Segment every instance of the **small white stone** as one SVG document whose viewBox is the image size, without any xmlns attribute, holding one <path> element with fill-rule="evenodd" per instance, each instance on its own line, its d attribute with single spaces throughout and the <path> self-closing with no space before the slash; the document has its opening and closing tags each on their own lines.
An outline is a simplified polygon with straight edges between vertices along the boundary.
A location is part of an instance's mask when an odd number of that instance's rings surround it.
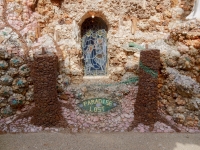
<svg viewBox="0 0 200 150">
<path fill-rule="evenodd" d="M 32 128 L 31 127 L 30 132 L 35 132 L 35 130 L 36 129 Z"/>
<path fill-rule="evenodd" d="M 6 121 L 6 124 L 10 124 L 12 121 L 13 120 L 10 120 Z"/>
<path fill-rule="evenodd" d="M 21 113 L 21 111 L 17 111 L 16 114 L 20 115 Z"/>
<path fill-rule="evenodd" d="M 53 129 L 57 132 L 60 130 L 58 129 Z"/>
<path fill-rule="evenodd" d="M 124 115 L 126 118 L 130 118 L 130 115 L 126 114 Z"/>
<path fill-rule="evenodd" d="M 140 53 L 134 53 L 134 56 L 138 58 L 140 58 Z"/>
</svg>

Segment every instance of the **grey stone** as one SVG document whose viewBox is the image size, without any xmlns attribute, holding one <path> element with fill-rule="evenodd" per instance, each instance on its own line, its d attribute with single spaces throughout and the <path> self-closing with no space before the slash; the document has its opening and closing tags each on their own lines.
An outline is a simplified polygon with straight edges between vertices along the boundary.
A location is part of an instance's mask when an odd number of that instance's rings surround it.
<svg viewBox="0 0 200 150">
<path fill-rule="evenodd" d="M 167 107 L 167 111 L 169 115 L 173 116 L 174 112 L 174 109 L 171 107 Z"/>
<path fill-rule="evenodd" d="M 190 89 L 185 88 L 183 85 L 176 85 L 177 91 L 177 93 L 184 97 L 186 97 L 191 98 L 193 95 L 193 91 Z"/>
<path fill-rule="evenodd" d="M 18 75 L 18 70 L 15 68 L 9 68 L 9 71 L 8 69 L 7 74 L 11 76 L 12 77 L 16 77 L 14 76 Z"/>
<path fill-rule="evenodd" d="M 186 110 L 184 106 L 180 106 L 176 108 L 176 112 L 179 113 L 184 113 Z"/>
<path fill-rule="evenodd" d="M 13 112 L 11 107 L 10 106 L 9 104 L 7 107 L 1 109 L 1 114 L 6 115 L 11 115 Z"/>
<path fill-rule="evenodd" d="M 199 108 L 197 104 L 197 101 L 194 99 L 193 99 L 189 102 L 188 107 L 188 109 L 193 111 L 197 111 Z"/>
<path fill-rule="evenodd" d="M 186 70 L 190 70 L 191 68 L 191 60 L 189 59 L 191 59 L 189 55 L 184 55 L 180 57 L 178 63 L 180 69 Z"/>
<path fill-rule="evenodd" d="M 2 60 L 0 62 L 0 70 L 4 70 L 8 68 L 8 63 L 6 61 Z"/>
<path fill-rule="evenodd" d="M 81 91 L 84 93 L 88 91 L 87 87 L 85 86 L 81 88 Z"/>
<path fill-rule="evenodd" d="M 178 114 L 174 114 L 173 117 L 174 121 L 178 123 L 184 123 L 185 121 L 185 116 L 183 114 L 177 113 Z"/>
<path fill-rule="evenodd" d="M 23 105 L 25 101 L 25 97 L 23 95 L 19 94 L 13 94 L 13 95 L 9 97 L 8 101 L 11 107 L 20 107 L 18 106 Z"/>
<path fill-rule="evenodd" d="M 116 97 L 122 97 L 123 95 L 123 93 L 121 92 L 116 92 L 112 94 L 115 94 Z"/>
<path fill-rule="evenodd" d="M 12 93 L 12 88 L 8 86 L 2 86 L 0 89 L 0 96 L 5 97 L 10 97 L 8 96 L 12 95 L 13 91 Z"/>
<path fill-rule="evenodd" d="M 130 93 L 130 91 L 128 87 L 124 86 L 122 86 L 124 87 L 120 89 L 120 90 L 122 94 L 123 96 L 123 94 L 126 95 Z"/>
<path fill-rule="evenodd" d="M 17 78 L 13 81 L 13 85 L 20 87 L 26 87 L 27 86 L 27 82 L 25 78 Z"/>
<path fill-rule="evenodd" d="M 27 94 L 25 95 L 26 97 L 26 101 L 33 101 L 33 98 L 34 94 L 33 89 L 29 89 L 29 91 L 25 93 Z"/>
<path fill-rule="evenodd" d="M 25 91 L 28 85 L 28 84 L 25 78 L 16 78 L 15 80 L 14 78 L 13 85 L 12 87 L 14 92 L 21 93 Z"/>
<path fill-rule="evenodd" d="M 8 99 L 4 97 L 0 97 L 0 108 L 5 107 L 7 104 Z"/>
<path fill-rule="evenodd" d="M 170 58 L 175 58 L 180 57 L 180 53 L 177 51 L 177 47 L 175 46 L 170 45 L 167 43 L 166 42 L 164 39 L 158 39 L 160 40 L 156 40 L 155 42 L 148 45 L 149 47 L 149 49 L 159 49 L 162 55 L 163 54 L 164 54 Z"/>
<path fill-rule="evenodd" d="M 130 78 L 137 77 L 133 72 L 126 72 L 121 79 L 123 80 L 121 81 L 126 81 L 130 79 Z"/>
<path fill-rule="evenodd" d="M 5 47 L 0 47 L 0 58 L 3 59 L 9 59 L 10 57 L 10 56 L 7 52 Z"/>
<path fill-rule="evenodd" d="M 171 68 L 167 68 L 166 70 L 169 75 L 170 73 L 173 82 L 174 82 L 177 89 L 177 92 L 184 97 L 191 97 L 195 95 L 200 93 L 200 87 L 199 83 L 198 83 L 190 77 L 183 75 L 180 74 L 178 70 Z"/>
<path fill-rule="evenodd" d="M 200 109 L 200 98 L 194 98 L 194 99 L 199 107 Z"/>
<path fill-rule="evenodd" d="M 6 75 L 6 70 L 1 70 L 0 72 L 0 76 Z"/>
<path fill-rule="evenodd" d="M 24 62 L 22 58 L 20 57 L 16 57 L 18 56 L 14 57 L 10 60 L 10 65 L 13 67 L 17 67 L 21 66 Z"/>
<path fill-rule="evenodd" d="M 81 99 L 83 95 L 83 93 L 79 90 L 78 90 L 75 95 L 75 96 L 77 99 Z"/>
<path fill-rule="evenodd" d="M 125 65 L 125 69 L 128 70 L 134 70 L 136 64 L 137 66 L 138 62 L 139 61 L 134 60 L 134 57 L 132 56 L 133 57 L 129 56 L 128 55 L 127 60 Z"/>
<path fill-rule="evenodd" d="M 8 85 L 12 85 L 13 79 L 12 77 L 8 75 L 5 75 L 1 77 L 0 80 L 0 84 L 10 86 Z"/>
<path fill-rule="evenodd" d="M 169 67 L 174 67 L 178 64 L 177 63 L 175 60 L 171 59 L 167 59 L 167 61 L 166 62 Z"/>
<path fill-rule="evenodd" d="M 3 103 L 7 103 L 7 98 L 3 97 L 0 97 L 0 104 Z"/>
<path fill-rule="evenodd" d="M 33 84 L 33 79 L 31 77 L 27 77 L 26 79 L 28 84 L 30 85 Z"/>
<path fill-rule="evenodd" d="M 30 72 L 30 69 L 27 64 L 22 65 L 19 69 L 19 74 L 22 76 L 28 76 Z"/>
</svg>

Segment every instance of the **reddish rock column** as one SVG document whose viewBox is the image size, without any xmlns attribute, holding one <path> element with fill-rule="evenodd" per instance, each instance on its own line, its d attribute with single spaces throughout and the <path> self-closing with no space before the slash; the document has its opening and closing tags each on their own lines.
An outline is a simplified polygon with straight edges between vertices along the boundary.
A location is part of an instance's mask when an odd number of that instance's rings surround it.
<svg viewBox="0 0 200 150">
<path fill-rule="evenodd" d="M 160 66 L 160 51 L 158 50 L 145 50 L 141 52 L 140 60 L 139 79 L 139 85 L 138 94 L 136 100 L 134 114 L 135 117 L 134 122 L 134 126 L 136 126 L 140 123 L 144 123 L 142 124 L 147 125 L 153 126 L 156 121 L 158 121 L 158 117 L 159 117 L 157 110 L 158 92 L 158 74 Z"/>
<path fill-rule="evenodd" d="M 48 127 L 55 126 L 58 124 L 62 116 L 61 113 L 61 109 L 59 101 L 58 103 L 57 93 L 57 89 L 56 85 L 57 81 L 58 58 L 56 55 L 51 55 L 45 54 L 43 55 L 36 55 L 34 58 L 34 62 L 32 66 L 32 76 L 34 84 L 34 97 L 35 105 L 36 107 L 34 108 L 33 117 L 31 121 L 35 125 Z"/>
</svg>

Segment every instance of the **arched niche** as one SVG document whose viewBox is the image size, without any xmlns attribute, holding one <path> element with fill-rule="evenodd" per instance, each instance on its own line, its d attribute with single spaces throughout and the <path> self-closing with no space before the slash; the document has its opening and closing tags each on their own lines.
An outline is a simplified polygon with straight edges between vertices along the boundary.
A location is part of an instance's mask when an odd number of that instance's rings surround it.
<svg viewBox="0 0 200 150">
<path fill-rule="evenodd" d="M 110 26 L 109 22 L 106 16 L 105 14 L 104 16 L 104 13 L 100 11 L 89 11 L 83 15 L 78 22 L 78 26 L 81 27 L 83 23 L 86 19 L 93 17 L 92 16 L 101 18 L 106 24 L 109 31 Z"/>
<path fill-rule="evenodd" d="M 84 73 L 85 76 L 100 76 L 107 75 L 107 36 L 108 28 L 106 23 L 102 18 L 94 16 L 95 17 L 90 17 L 84 20 L 84 21 L 81 26 L 81 46 L 83 55 Z"/>
</svg>

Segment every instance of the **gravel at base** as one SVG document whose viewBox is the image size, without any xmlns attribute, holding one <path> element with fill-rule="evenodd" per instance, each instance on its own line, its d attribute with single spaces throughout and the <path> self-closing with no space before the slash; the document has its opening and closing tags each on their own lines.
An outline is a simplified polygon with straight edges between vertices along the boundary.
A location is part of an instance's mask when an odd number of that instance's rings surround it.
<svg viewBox="0 0 200 150">
<path fill-rule="evenodd" d="M 200 150 L 200 134 L 193 134 L 181 133 L 177 134 L 171 133 L 160 134 L 150 133 L 136 133 L 132 132 L 120 133 L 103 133 L 99 134 L 95 133 L 80 133 L 76 134 L 62 133 L 54 133 L 45 132 L 41 133 L 16 134 L 8 134 L 0 135 L 0 150 L 103 150 L 101 149 L 108 150 Z"/>
</svg>

